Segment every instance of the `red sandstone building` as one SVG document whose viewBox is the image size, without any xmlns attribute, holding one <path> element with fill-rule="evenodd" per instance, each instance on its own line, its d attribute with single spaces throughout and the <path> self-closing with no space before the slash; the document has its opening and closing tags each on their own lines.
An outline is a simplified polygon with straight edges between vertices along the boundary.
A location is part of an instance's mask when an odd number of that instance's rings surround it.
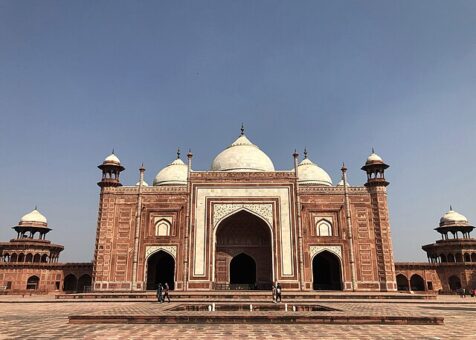
<svg viewBox="0 0 476 340">
<path fill-rule="evenodd" d="M 388 214 L 385 170 L 389 167 L 373 151 L 362 168 L 366 175 L 366 183 L 362 186 L 350 186 L 346 179 L 346 167 L 342 167 L 342 180 L 335 186 L 327 173 L 305 155 L 300 162 L 295 152 L 293 170 L 276 170 L 270 158 L 247 138 L 242 132 L 238 139 L 214 158 L 210 170 L 202 171 L 192 170 L 192 153 L 187 154 L 187 165 L 179 157 L 158 173 L 150 187 L 144 180 L 145 169 L 141 166 L 138 183 L 134 186 L 122 186 L 119 174 L 125 170 L 117 156 L 113 152 L 99 167 L 102 173 L 94 263 L 63 264 L 57 261 L 63 246 L 52 244 L 44 238 L 49 229 L 45 217 L 36 210 L 24 216 L 15 228 L 18 237 L 0 245 L 0 288 L 8 292 L 34 291 L 139 291 L 154 290 L 159 282 L 168 284 L 177 291 L 204 291 L 228 289 L 269 289 L 276 280 L 287 290 L 303 291 L 329 290 L 383 292 L 401 290 L 424 291 L 450 291 L 462 287 L 471 288 L 476 286 L 476 241 L 468 236 L 472 228 L 461 214 L 450 211 L 444 216 L 437 231 L 443 235 L 443 239 L 422 248 L 428 253 L 429 263 L 394 263 Z M 448 233 L 454 234 L 454 239 L 448 238 Z"/>
</svg>

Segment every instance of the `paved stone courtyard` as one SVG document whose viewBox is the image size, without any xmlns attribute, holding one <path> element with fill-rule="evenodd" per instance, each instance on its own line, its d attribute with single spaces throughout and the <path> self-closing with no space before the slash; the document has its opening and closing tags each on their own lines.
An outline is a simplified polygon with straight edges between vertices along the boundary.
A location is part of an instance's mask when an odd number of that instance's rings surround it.
<svg viewBox="0 0 476 340">
<path fill-rule="evenodd" d="M 229 324 L 170 324 L 166 325 L 146 324 L 94 324 L 90 325 L 78 324 L 68 324 L 68 316 L 74 314 L 142 314 L 165 313 L 167 309 L 180 303 L 175 303 L 159 305 L 152 302 L 59 302 L 45 297 L 41 298 L 2 297 L 0 301 L 0 339 L 26 339 L 53 338 L 76 339 L 80 338 L 95 339 L 138 339 L 153 338 L 182 339 L 246 338 L 251 339 L 273 339 L 277 338 L 296 339 L 307 339 L 311 338 L 330 339 L 476 339 L 476 299 L 452 297 L 445 297 L 436 301 L 400 301 L 396 302 L 384 301 L 365 302 L 333 301 L 318 302 L 320 305 L 337 308 L 348 314 L 387 315 L 443 316 L 445 321 L 444 325 L 359 325 L 293 324 L 283 325 L 241 324 L 237 325 Z"/>
</svg>

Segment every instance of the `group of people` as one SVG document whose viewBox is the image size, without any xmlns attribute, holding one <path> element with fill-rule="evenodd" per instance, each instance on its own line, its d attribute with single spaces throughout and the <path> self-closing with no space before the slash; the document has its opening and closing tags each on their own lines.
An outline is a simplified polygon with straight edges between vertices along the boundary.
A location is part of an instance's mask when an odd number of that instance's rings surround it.
<svg viewBox="0 0 476 340">
<path fill-rule="evenodd" d="M 470 289 L 472 290 L 461 288 L 457 290 L 457 291 L 461 298 L 465 298 L 467 296 L 465 295 L 470 295 L 471 297 L 475 297 L 476 295 L 476 289 Z"/>
<path fill-rule="evenodd" d="M 281 302 L 282 290 L 281 286 L 279 282 L 277 282 L 272 286 L 273 302 L 278 303 L 276 302 Z"/>
<path fill-rule="evenodd" d="M 157 298 L 159 303 L 161 303 L 165 302 L 165 298 L 167 298 L 168 302 L 170 302 L 169 291 L 170 289 L 168 284 L 167 281 L 163 287 L 162 284 L 163 283 L 158 283 L 157 292 Z"/>
</svg>

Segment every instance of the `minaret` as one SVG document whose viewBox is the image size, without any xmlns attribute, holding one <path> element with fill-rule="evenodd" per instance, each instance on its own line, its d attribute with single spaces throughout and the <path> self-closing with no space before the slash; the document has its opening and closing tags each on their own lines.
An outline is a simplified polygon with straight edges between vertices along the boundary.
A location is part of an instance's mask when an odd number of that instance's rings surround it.
<svg viewBox="0 0 476 340">
<path fill-rule="evenodd" d="M 367 173 L 367 181 L 365 185 L 368 189 L 371 200 L 371 212 L 375 237 L 375 246 L 377 261 L 377 279 L 379 282 L 381 291 L 395 291 L 397 290 L 391 237 L 389 219 L 386 188 L 390 182 L 385 181 L 384 171 L 390 166 L 385 163 L 381 157 L 376 154 L 372 147 L 372 152 L 367 159 L 365 164 L 361 169 Z"/>
<path fill-rule="evenodd" d="M 102 177 L 101 181 L 97 183 L 101 188 L 110 187 L 115 187 L 122 186 L 119 178 L 120 174 L 125 168 L 121 164 L 119 158 L 115 154 L 113 148 L 112 154 L 105 158 L 102 164 L 97 167 L 102 170 Z"/>
</svg>

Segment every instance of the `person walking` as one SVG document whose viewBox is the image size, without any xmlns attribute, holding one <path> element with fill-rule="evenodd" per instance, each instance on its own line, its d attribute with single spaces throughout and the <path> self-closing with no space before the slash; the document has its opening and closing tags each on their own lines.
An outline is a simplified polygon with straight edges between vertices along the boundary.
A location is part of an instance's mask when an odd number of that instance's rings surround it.
<svg viewBox="0 0 476 340">
<path fill-rule="evenodd" d="M 162 292 L 163 294 L 163 287 L 161 283 L 158 283 L 157 292 L 157 294 L 158 302 L 161 303 L 163 302 L 163 297 Z"/>
<path fill-rule="evenodd" d="M 169 290 L 169 286 L 167 282 L 165 284 L 164 291 L 163 302 L 165 302 L 165 298 L 167 298 L 169 303 L 170 303 Z"/>
<path fill-rule="evenodd" d="M 276 302 L 278 302 L 278 299 L 280 303 L 281 301 L 281 295 L 282 291 L 280 283 L 278 282 L 276 285 Z"/>
</svg>

